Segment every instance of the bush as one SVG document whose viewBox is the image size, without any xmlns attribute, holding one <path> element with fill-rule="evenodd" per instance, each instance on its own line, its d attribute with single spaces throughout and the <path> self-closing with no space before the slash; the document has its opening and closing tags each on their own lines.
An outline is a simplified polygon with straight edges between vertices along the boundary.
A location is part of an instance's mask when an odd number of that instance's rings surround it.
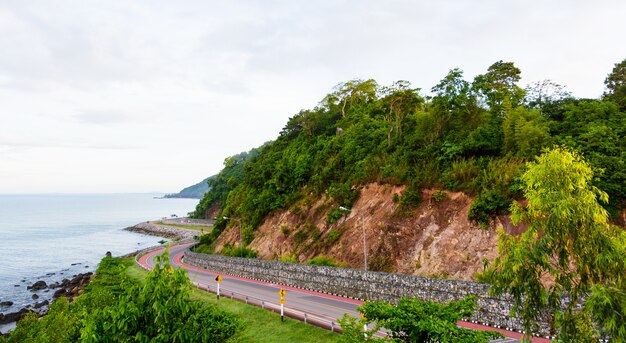
<svg viewBox="0 0 626 343">
<path fill-rule="evenodd" d="M 443 191 L 442 190 L 438 190 L 434 192 L 433 193 L 431 196 L 431 200 L 437 203 L 442 201 L 448 198 L 447 194 Z"/>
<path fill-rule="evenodd" d="M 375 322 L 379 325 L 389 330 L 394 342 L 450 342 L 467 343 L 488 342 L 492 339 L 505 337 L 498 333 L 491 331 L 476 331 L 458 327 L 457 321 L 470 316 L 476 310 L 476 298 L 472 296 L 458 301 L 451 301 L 445 304 L 440 304 L 429 301 L 423 301 L 416 298 L 401 298 L 396 306 L 383 302 L 367 302 L 356 308 L 365 315 L 367 323 Z M 351 336 L 341 336 L 343 342 L 361 342 L 366 340 L 357 329 L 362 328 L 364 323 L 362 322 L 357 323 L 344 317 L 340 322 L 344 333 Z"/>
<path fill-rule="evenodd" d="M 326 239 L 329 244 L 331 244 L 337 242 L 340 238 L 342 234 L 342 232 L 336 229 L 331 229 Z"/>
<path fill-rule="evenodd" d="M 221 255 L 235 257 L 252 258 L 256 258 L 257 256 L 257 251 L 247 247 L 232 247 L 231 245 L 227 244 L 222 248 Z"/>
<path fill-rule="evenodd" d="M 319 255 L 314 258 L 308 261 L 307 263 L 311 265 L 322 266 L 330 266 L 334 267 L 338 265 L 337 264 L 333 258 L 329 256 L 323 255 Z"/>
<path fill-rule="evenodd" d="M 304 242 L 308 237 L 308 235 L 305 231 L 301 230 L 300 230 L 296 232 L 294 236 L 294 241 L 295 239 L 296 244 L 300 244 Z"/>
<path fill-rule="evenodd" d="M 333 198 L 336 204 L 341 204 L 342 206 L 351 207 L 354 202 L 357 198 L 359 193 L 357 189 L 353 189 L 349 183 L 344 183 L 340 184 L 335 184 L 330 186 L 328 190 L 328 195 Z"/>
<path fill-rule="evenodd" d="M 508 212 L 512 201 L 496 191 L 492 190 L 485 193 L 480 194 L 474 201 L 471 206 L 468 215 L 468 219 L 478 223 L 482 226 L 486 226 L 492 217 L 496 215 L 509 213 Z"/>
<path fill-rule="evenodd" d="M 472 158 L 468 159 L 458 159 L 452 162 L 450 168 L 443 174 L 443 181 L 448 189 L 460 189 L 464 191 L 470 191 L 475 190 L 475 180 L 479 173 L 480 172 L 475 159 Z"/>
<path fill-rule="evenodd" d="M 345 213 L 346 212 L 338 208 L 334 208 L 327 214 L 327 218 L 326 219 L 328 223 L 333 224 L 337 223 L 338 222 L 340 218 L 342 218 Z"/>
<path fill-rule="evenodd" d="M 422 201 L 422 193 L 420 187 L 417 183 L 413 183 L 404 190 L 400 199 L 399 206 L 403 209 L 407 209 L 417 207 Z"/>
<path fill-rule="evenodd" d="M 189 296 L 191 284 L 183 269 L 171 269 L 168 253 L 157 258 L 157 265 L 146 277 L 144 284 L 131 287 L 122 295 L 117 303 L 93 314 L 87 320 L 84 329 L 81 333 L 81 342 L 108 342 L 112 341 L 123 342 L 135 341 L 166 342 L 182 341 L 223 342 L 234 336 L 243 330 L 243 322 L 236 317 L 214 306 L 204 306 L 197 302 L 190 301 Z"/>
</svg>

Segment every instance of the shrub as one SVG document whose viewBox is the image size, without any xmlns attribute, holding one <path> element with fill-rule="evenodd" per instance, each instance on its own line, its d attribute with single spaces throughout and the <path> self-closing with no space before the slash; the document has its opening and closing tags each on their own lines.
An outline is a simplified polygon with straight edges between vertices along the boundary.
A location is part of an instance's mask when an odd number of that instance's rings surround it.
<svg viewBox="0 0 626 343">
<path fill-rule="evenodd" d="M 436 202 L 437 203 L 447 199 L 448 196 L 447 195 L 444 191 L 440 190 L 438 190 L 434 192 L 433 193 L 431 196 L 432 201 Z"/>
<path fill-rule="evenodd" d="M 311 265 L 322 266 L 333 266 L 331 267 L 337 266 L 337 264 L 333 258 L 329 256 L 323 255 L 319 255 L 314 258 L 308 261 L 307 263 Z"/>
<path fill-rule="evenodd" d="M 328 223 L 333 224 L 337 223 L 338 222 L 340 218 L 342 218 L 345 213 L 346 212 L 338 208 L 334 208 L 327 214 L 327 218 L 326 219 Z"/>
<path fill-rule="evenodd" d="M 340 238 L 342 234 L 342 232 L 336 229 L 331 229 L 327 237 L 327 242 L 330 244 L 337 242 Z"/>
<path fill-rule="evenodd" d="M 413 183 L 404 190 L 400 199 L 400 203 L 399 204 L 402 209 L 406 209 L 413 208 L 419 205 L 422 201 L 422 193 L 420 187 L 417 183 Z"/>
<path fill-rule="evenodd" d="M 334 199 L 335 203 L 348 207 L 352 206 L 353 202 L 357 199 L 358 195 L 358 190 L 352 188 L 350 183 L 343 183 L 341 184 L 335 184 L 330 186 L 328 190 L 328 195 Z"/>
<path fill-rule="evenodd" d="M 367 323 L 376 322 L 378 326 L 386 327 L 395 342 L 450 342 L 467 343 L 488 342 L 494 338 L 503 338 L 501 334 L 491 331 L 476 331 L 459 327 L 456 323 L 461 319 L 469 317 L 476 309 L 476 297 L 470 296 L 464 299 L 441 304 L 429 301 L 423 301 L 416 298 L 401 298 L 396 306 L 385 302 L 367 302 L 356 308 L 365 315 Z M 342 342 L 351 342 L 366 341 L 358 329 L 362 328 L 364 323 L 351 320 L 344 316 L 340 323 L 345 334 L 341 336 Z"/>
<path fill-rule="evenodd" d="M 306 232 L 302 230 L 299 230 L 295 233 L 294 238 L 295 241 L 298 245 L 304 242 L 308 237 L 308 235 Z"/>
<path fill-rule="evenodd" d="M 479 173 L 479 169 L 474 158 L 468 159 L 458 159 L 452 162 L 450 168 L 443 174 L 443 181 L 448 189 L 460 189 L 466 191 L 470 191 L 475 189 L 475 180 Z"/>
<path fill-rule="evenodd" d="M 511 200 L 505 197 L 499 192 L 494 190 L 490 190 L 485 193 L 480 194 L 474 201 L 471 206 L 467 218 L 484 226 L 488 224 L 491 218 L 496 215 L 508 213 L 511 204 Z"/>
<path fill-rule="evenodd" d="M 251 258 L 256 258 L 257 256 L 257 251 L 247 247 L 232 247 L 231 245 L 227 244 L 222 248 L 221 255 L 228 256 L 236 257 Z"/>
</svg>

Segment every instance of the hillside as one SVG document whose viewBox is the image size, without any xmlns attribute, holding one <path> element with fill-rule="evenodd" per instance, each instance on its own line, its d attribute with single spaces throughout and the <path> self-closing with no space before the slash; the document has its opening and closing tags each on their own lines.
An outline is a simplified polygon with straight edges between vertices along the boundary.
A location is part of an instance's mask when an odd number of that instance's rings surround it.
<svg viewBox="0 0 626 343">
<path fill-rule="evenodd" d="M 522 73 L 513 63 L 498 61 L 471 81 L 464 80 L 462 71 L 453 68 L 431 91 L 432 96 L 426 96 L 406 81 L 398 81 L 389 86 L 380 86 L 373 80 L 353 80 L 339 85 L 313 109 L 302 111 L 291 118 L 276 140 L 254 150 L 254 154 L 230 157 L 193 214 L 197 217 L 217 217 L 215 230 L 202 240 L 204 246 L 219 252 L 227 244 L 237 246 L 241 226 L 244 246 L 257 251 L 260 257 L 289 259 L 303 262 L 320 255 L 328 255 L 340 263 L 359 268 L 363 266 L 361 221 L 365 224 L 370 269 L 445 276 L 467 279 L 482 268 L 483 262 L 495 258 L 496 227 L 511 231 L 524 229 L 511 227 L 507 219 L 511 203 L 522 200 L 520 178 L 527 164 L 547 147 L 566 146 L 582 154 L 595 171 L 594 185 L 609 194 L 609 201 L 603 204 L 616 223 L 623 217 L 626 195 L 626 61 L 616 65 L 606 81 L 607 93 L 600 99 L 579 99 L 572 96 L 560 85 L 548 80 L 535 83 L 523 90 L 518 85 Z"/>
<path fill-rule="evenodd" d="M 211 176 L 193 185 L 185 188 L 180 191 L 181 192 L 170 194 L 166 194 L 163 198 L 188 198 L 201 199 L 210 189 L 208 182 L 216 176 Z"/>
</svg>

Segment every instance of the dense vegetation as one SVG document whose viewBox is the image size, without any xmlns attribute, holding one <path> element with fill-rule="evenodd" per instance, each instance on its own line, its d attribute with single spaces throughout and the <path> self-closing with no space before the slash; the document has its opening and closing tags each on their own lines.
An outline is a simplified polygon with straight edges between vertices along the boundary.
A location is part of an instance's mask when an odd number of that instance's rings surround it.
<svg viewBox="0 0 626 343">
<path fill-rule="evenodd" d="M 440 304 L 429 301 L 424 301 L 414 298 L 402 298 L 396 306 L 383 302 L 367 302 L 357 309 L 363 313 L 364 317 L 359 321 L 347 315 L 339 321 L 344 331 L 341 337 L 343 342 L 406 342 L 473 343 L 488 342 L 492 339 L 504 337 L 498 333 L 490 331 L 475 331 L 459 327 L 456 323 L 461 319 L 469 317 L 476 309 L 476 299 L 471 296 L 459 301 L 452 301 L 446 304 Z M 390 337 L 374 338 L 374 334 L 382 327 L 390 331 Z M 363 330 L 364 324 L 368 324 L 368 331 Z M 370 328 L 372 323 L 376 323 Z"/>
<path fill-rule="evenodd" d="M 126 275 L 127 266 L 135 261 L 107 257 L 102 260 L 97 271 L 97 276 L 90 284 L 86 293 L 70 304 L 64 297 L 56 300 L 50 307 L 47 315 L 38 319 L 32 313 L 19 322 L 16 328 L 6 340 L 8 342 L 201 342 L 214 342 L 237 341 L 237 337 L 243 330 L 243 323 L 237 317 L 214 306 L 207 306 L 189 299 L 191 285 L 183 270 L 172 270 L 167 261 L 167 257 L 162 258 L 160 264 L 151 272 L 142 284 Z"/>
<path fill-rule="evenodd" d="M 493 283 L 495 293 L 510 292 L 516 304 L 514 312 L 524 319 L 527 332 L 531 332 L 542 310 L 551 309 L 555 316 L 552 321 L 561 341 L 591 341 L 608 334 L 617 342 L 626 340 L 626 298 L 624 290 L 626 243 L 624 231 L 610 224 L 610 219 L 626 206 L 626 64 L 626 60 L 617 64 L 605 80 L 606 91 L 601 99 L 580 99 L 572 97 L 563 87 L 549 80 L 538 82 L 524 89 L 518 87 L 521 71 L 510 62 L 496 62 L 470 82 L 464 79 L 461 69 L 452 69 L 431 91 L 433 96 L 424 96 L 406 81 L 398 81 L 389 86 L 380 86 L 373 80 L 353 80 L 339 85 L 312 110 L 304 110 L 290 119 L 276 140 L 266 144 L 250 159 L 227 164 L 215 186 L 222 185 L 220 192 L 208 192 L 193 215 L 201 218 L 211 204 L 218 204 L 220 210 L 212 236 L 203 237 L 201 244 L 209 247 L 231 220 L 243 226 L 245 245 L 253 240 L 254 231 L 273 210 L 290 208 L 294 211 L 323 195 L 331 197 L 337 206 L 350 207 L 357 198 L 360 186 L 372 182 L 406 185 L 404 193 L 396 199 L 401 208 L 409 208 L 421 202 L 420 188 L 433 187 L 466 192 L 475 198 L 468 215 L 471 220 L 486 225 L 494 215 L 512 213 L 513 223 L 524 223 L 529 229 L 519 237 L 500 233 L 499 257 L 482 277 Z"/>
<path fill-rule="evenodd" d="M 311 196 L 329 195 L 339 205 L 349 207 L 358 195 L 358 188 L 369 181 L 408 185 L 399 201 L 402 206 L 412 206 L 420 202 L 420 187 L 437 187 L 464 191 L 476 197 L 469 214 L 470 219 L 486 224 L 494 214 L 507 214 L 513 199 L 522 197 L 520 181 L 525 162 L 537 155 L 545 148 L 555 145 L 565 145 L 582 154 L 596 172 L 592 183 L 610 196 L 608 202 L 601 204 L 613 215 L 624 206 L 626 192 L 626 61 L 618 63 L 606 79 L 606 92 L 602 99 L 578 99 L 571 96 L 563 87 L 549 80 L 538 82 L 525 89 L 518 87 L 521 72 L 513 63 L 499 61 L 490 66 L 485 74 L 479 75 L 470 82 L 464 79 L 462 70 L 452 69 L 431 91 L 432 96 L 425 96 L 406 81 L 398 81 L 389 86 L 380 86 L 373 80 L 354 80 L 340 84 L 313 109 L 303 111 L 290 118 L 276 140 L 250 152 L 228 158 L 223 169 L 210 183 L 211 191 L 207 193 L 193 213 L 194 217 L 204 217 L 212 203 L 217 202 L 221 211 L 212 238 L 217 237 L 228 222 L 221 217 L 235 217 L 244 226 L 249 242 L 253 237 L 253 230 L 261 224 L 267 214 L 277 209 L 289 208 Z"/>
<path fill-rule="evenodd" d="M 215 176 L 211 176 L 203 180 L 198 183 L 183 189 L 180 192 L 171 194 L 166 194 L 163 198 L 193 198 L 202 199 L 204 195 L 210 190 L 208 183 Z"/>
<path fill-rule="evenodd" d="M 555 148 L 539 156 L 535 162 L 529 163 L 526 172 L 521 176 L 526 204 L 515 203 L 512 210 L 512 219 L 515 224 L 522 222 L 528 225 L 528 229 L 519 236 L 508 235 L 501 229 L 498 249 L 499 255 L 486 273 L 486 281 L 493 283 L 492 291 L 497 294 L 509 293 L 515 301 L 514 312 L 524 320 L 525 332 L 533 332 L 535 324 L 549 308 L 554 315 L 554 325 L 558 332 L 558 340 L 562 342 L 597 342 L 599 337 L 610 335 L 615 342 L 626 342 L 626 231 L 609 223 L 608 214 L 598 201 L 606 201 L 607 194 L 591 185 L 593 171 L 579 154 L 564 148 Z"/>
</svg>

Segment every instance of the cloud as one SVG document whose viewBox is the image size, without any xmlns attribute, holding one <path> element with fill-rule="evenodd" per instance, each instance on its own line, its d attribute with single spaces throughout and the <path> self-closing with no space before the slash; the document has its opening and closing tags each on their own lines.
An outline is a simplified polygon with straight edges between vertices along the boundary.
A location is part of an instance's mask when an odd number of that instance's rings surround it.
<svg viewBox="0 0 626 343">
<path fill-rule="evenodd" d="M 93 124 L 97 125 L 104 124 L 117 124 L 126 122 L 132 120 L 132 117 L 126 114 L 119 111 L 113 110 L 86 110 L 72 116 L 73 119 L 81 123 Z"/>
<path fill-rule="evenodd" d="M 17 156 L 20 150 L 29 150 L 16 160 L 44 161 L 35 170 L 57 169 L 64 180 L 48 179 L 49 185 L 68 184 L 79 177 L 85 155 L 96 160 L 107 157 L 112 166 L 131 164 L 160 166 L 164 155 L 171 166 L 184 165 L 190 182 L 220 170 L 223 158 L 275 138 L 289 116 L 304 108 L 313 108 L 337 83 L 356 78 L 373 78 L 383 85 L 402 78 L 427 91 L 452 68 L 460 67 L 469 80 L 499 59 L 513 61 L 522 71 L 522 84 L 547 78 L 569 87 L 574 96 L 593 97 L 602 94 L 604 76 L 626 56 L 622 35 L 626 28 L 624 0 L 583 1 L 579 0 L 559 0 L 543 2 L 484 0 L 477 1 L 447 0 L 424 2 L 405 0 L 325 0 L 304 2 L 280 0 L 206 1 L 88 1 L 0 1 L 0 152 Z M 113 177 L 176 183 L 172 190 L 183 188 L 174 172 L 156 168 L 142 174 L 132 168 L 124 168 L 124 173 L 92 175 L 115 185 L 127 182 Z M 11 168 L 17 172 L 26 168 L 15 163 Z M 36 183 L 25 179 L 24 185 Z M 156 189 L 154 183 L 145 188 Z"/>
</svg>

